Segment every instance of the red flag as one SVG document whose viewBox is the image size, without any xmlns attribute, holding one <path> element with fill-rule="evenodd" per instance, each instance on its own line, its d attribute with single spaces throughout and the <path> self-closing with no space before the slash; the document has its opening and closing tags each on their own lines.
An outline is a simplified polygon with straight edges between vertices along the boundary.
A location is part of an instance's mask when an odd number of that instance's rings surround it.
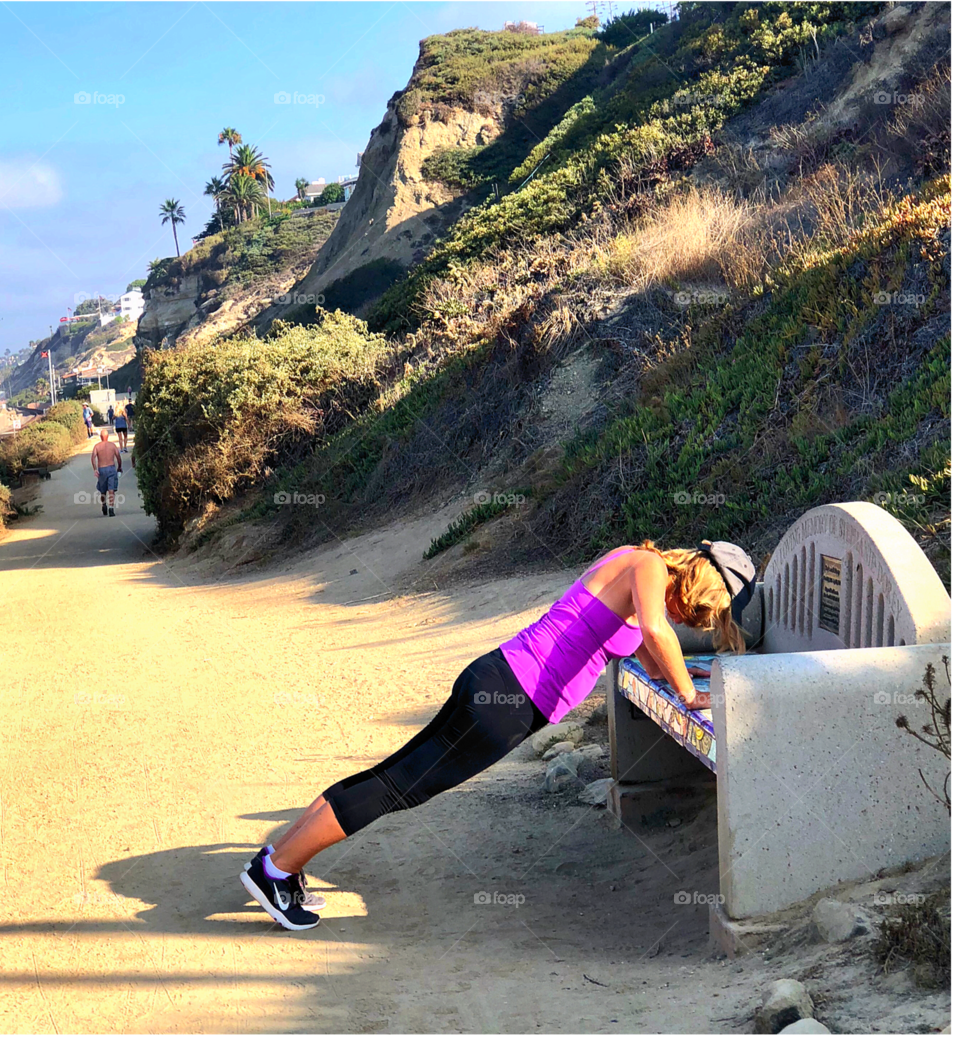
<svg viewBox="0 0 960 1038">
<path fill-rule="evenodd" d="M 42 358 L 46 358 L 50 355 L 48 351 L 41 351 L 41 356 Z"/>
</svg>

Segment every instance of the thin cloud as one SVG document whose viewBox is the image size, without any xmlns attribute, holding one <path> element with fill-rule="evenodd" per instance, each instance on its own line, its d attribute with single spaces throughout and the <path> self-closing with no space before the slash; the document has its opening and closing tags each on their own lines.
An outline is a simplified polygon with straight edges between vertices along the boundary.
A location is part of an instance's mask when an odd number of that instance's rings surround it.
<svg viewBox="0 0 960 1038">
<path fill-rule="evenodd" d="M 44 208 L 58 204 L 64 195 L 59 175 L 55 168 L 46 162 L 34 160 L 27 157 L 6 160 L 0 159 L 0 206 L 10 209 Z"/>
</svg>

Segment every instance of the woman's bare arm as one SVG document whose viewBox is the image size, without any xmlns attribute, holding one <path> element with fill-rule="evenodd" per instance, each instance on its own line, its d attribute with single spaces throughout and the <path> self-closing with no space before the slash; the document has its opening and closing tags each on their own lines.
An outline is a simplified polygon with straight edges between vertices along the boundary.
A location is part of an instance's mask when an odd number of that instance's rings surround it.
<svg viewBox="0 0 960 1038">
<path fill-rule="evenodd" d="M 634 569 L 634 579 L 631 590 L 635 609 L 643 636 L 643 645 L 665 679 L 688 706 L 700 706 L 695 688 L 686 667 L 678 639 L 665 616 L 665 595 L 668 579 L 666 567 L 662 559 L 652 553 L 643 553 L 638 556 Z"/>
<path fill-rule="evenodd" d="M 651 678 L 658 679 L 664 678 L 659 667 L 643 643 L 638 647 L 635 654 L 642 665 Z"/>
</svg>

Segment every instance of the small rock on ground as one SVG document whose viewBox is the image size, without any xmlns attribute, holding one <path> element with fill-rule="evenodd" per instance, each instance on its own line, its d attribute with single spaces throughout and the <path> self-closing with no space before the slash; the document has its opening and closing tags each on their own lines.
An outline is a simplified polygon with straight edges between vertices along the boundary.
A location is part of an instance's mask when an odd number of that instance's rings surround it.
<svg viewBox="0 0 960 1038">
<path fill-rule="evenodd" d="M 788 1025 L 779 1032 L 781 1034 L 831 1034 L 828 1028 L 818 1021 L 812 1018 L 804 1018 Z"/>
<path fill-rule="evenodd" d="M 583 802 L 588 804 L 601 806 L 606 804 L 609 791 L 614 783 L 613 779 L 608 777 L 599 779 L 588 784 L 579 795 L 578 799 Z"/>
<path fill-rule="evenodd" d="M 813 914 L 813 921 L 821 938 L 830 943 L 839 943 L 847 940 L 856 935 L 866 933 L 869 928 L 853 906 L 828 898 L 822 898 L 816 904 Z"/>
<path fill-rule="evenodd" d="M 544 751 L 541 760 L 548 761 L 563 753 L 573 751 L 576 745 L 570 741 L 562 741 L 554 744 Z"/>
<path fill-rule="evenodd" d="M 544 790 L 548 793 L 556 793 L 578 782 L 576 770 L 572 768 L 561 759 L 554 759 L 548 766 L 544 782 Z"/>
<path fill-rule="evenodd" d="M 529 742 L 532 750 L 538 756 L 542 756 L 544 752 L 557 742 L 568 741 L 577 744 L 583 739 L 583 727 L 576 721 L 564 721 L 557 724 L 544 727 L 531 736 Z"/>
<path fill-rule="evenodd" d="M 764 988 L 761 995 L 761 1007 L 756 1014 L 757 1034 L 778 1034 L 787 1026 L 802 1019 L 813 1017 L 813 1006 L 811 998 L 803 984 L 794 979 L 777 979 Z"/>
</svg>

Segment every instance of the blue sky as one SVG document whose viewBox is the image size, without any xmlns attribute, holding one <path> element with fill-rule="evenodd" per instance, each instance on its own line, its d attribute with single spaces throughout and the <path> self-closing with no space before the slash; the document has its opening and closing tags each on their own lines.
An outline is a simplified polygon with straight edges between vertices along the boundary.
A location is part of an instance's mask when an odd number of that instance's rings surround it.
<svg viewBox="0 0 960 1038">
<path fill-rule="evenodd" d="M 380 2 L 0 3 L 0 90 L 4 127 L 0 143 L 0 355 L 45 335 L 80 295 L 117 295 L 135 278 L 144 277 L 150 259 L 175 254 L 169 226 L 162 227 L 156 212 L 166 197 L 181 200 L 188 220 L 178 231 L 182 246 L 204 226 L 212 207 L 202 188 L 227 159 L 226 147 L 217 147 L 217 131 L 230 124 L 269 158 L 280 196 L 292 197 L 296 177 L 333 179 L 356 171 L 356 157 L 383 116 L 388 97 L 407 83 L 422 37 L 463 27 L 499 29 L 505 20 L 534 19 L 550 31 L 567 28 L 588 12 L 584 3 L 524 0 L 480 3 Z M 276 105 L 274 95 L 279 92 L 318 96 L 315 104 Z M 90 103 L 76 103 L 76 94 L 89 94 Z"/>
</svg>

